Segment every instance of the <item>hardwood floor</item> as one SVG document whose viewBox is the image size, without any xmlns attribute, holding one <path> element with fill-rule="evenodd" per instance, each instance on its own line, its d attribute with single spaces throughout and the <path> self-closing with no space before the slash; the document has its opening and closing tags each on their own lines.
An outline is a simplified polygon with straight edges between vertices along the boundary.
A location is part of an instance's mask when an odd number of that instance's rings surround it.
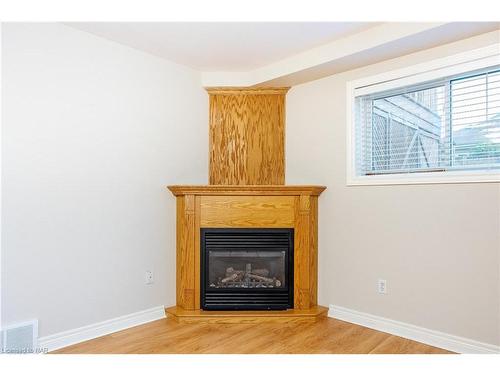
<svg viewBox="0 0 500 375">
<path fill-rule="evenodd" d="M 343 354 L 353 353 L 360 354 L 374 353 L 383 354 L 444 354 L 448 351 L 331 318 L 325 318 L 316 322 L 290 323 L 228 324 L 192 323 L 178 323 L 171 319 L 163 319 L 125 330 L 58 350 L 52 353 L 84 354 L 113 353 L 125 354 L 129 353 L 210 354 L 309 354 L 320 353 Z"/>
</svg>

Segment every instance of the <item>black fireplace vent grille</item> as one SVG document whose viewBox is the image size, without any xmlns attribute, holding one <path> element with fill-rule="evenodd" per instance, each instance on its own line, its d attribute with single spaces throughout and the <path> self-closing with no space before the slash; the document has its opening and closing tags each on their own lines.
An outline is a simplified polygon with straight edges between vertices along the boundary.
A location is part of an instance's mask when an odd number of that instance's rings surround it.
<svg viewBox="0 0 500 375">
<path fill-rule="evenodd" d="M 284 248 L 288 249 L 290 242 L 290 233 L 278 231 L 273 233 L 264 232 L 262 233 L 260 229 L 258 232 L 252 233 L 231 232 L 227 233 L 217 232 L 205 232 L 205 245 L 207 248 L 218 249 L 237 248 L 266 249 Z"/>
</svg>

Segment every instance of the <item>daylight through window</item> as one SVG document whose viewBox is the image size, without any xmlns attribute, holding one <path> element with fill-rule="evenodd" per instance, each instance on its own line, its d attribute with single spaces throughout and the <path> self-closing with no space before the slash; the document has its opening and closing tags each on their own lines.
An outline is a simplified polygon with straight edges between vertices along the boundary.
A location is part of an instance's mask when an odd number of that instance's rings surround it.
<svg viewBox="0 0 500 375">
<path fill-rule="evenodd" d="M 357 176 L 427 172 L 440 172 L 458 170 L 500 170 L 500 66 L 487 69 L 388 91 L 355 97 L 356 171 Z"/>
</svg>

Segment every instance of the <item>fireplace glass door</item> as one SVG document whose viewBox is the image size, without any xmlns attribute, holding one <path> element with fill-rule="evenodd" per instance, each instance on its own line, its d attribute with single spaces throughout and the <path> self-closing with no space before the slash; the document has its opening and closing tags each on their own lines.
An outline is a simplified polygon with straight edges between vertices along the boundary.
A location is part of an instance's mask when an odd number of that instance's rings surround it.
<svg viewBox="0 0 500 375">
<path fill-rule="evenodd" d="M 293 229 L 212 229 L 204 228 L 201 233 L 201 305 L 203 309 L 211 310 L 260 309 L 285 309 L 293 307 Z"/>
<path fill-rule="evenodd" d="M 286 250 L 208 250 L 208 283 L 210 288 L 260 288 L 264 289 L 269 288 L 287 288 L 286 271 Z"/>
</svg>

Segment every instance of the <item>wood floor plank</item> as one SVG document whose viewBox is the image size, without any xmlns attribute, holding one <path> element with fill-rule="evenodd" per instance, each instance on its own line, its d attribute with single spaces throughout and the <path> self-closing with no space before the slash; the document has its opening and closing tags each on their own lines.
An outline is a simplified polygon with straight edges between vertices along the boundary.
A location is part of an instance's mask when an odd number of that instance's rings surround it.
<svg viewBox="0 0 500 375">
<path fill-rule="evenodd" d="M 369 354 L 445 354 L 450 352 L 445 350 L 427 345 L 407 339 L 395 336 L 390 336 L 383 342 L 372 350 Z"/>
<path fill-rule="evenodd" d="M 197 323 L 178 323 L 171 319 L 163 319 L 61 349 L 52 353 L 84 354 L 115 353 L 125 354 L 132 353 L 182 354 L 186 353 L 201 354 L 315 354 L 323 353 L 338 354 L 356 353 L 361 354 L 369 353 L 380 354 L 398 353 L 411 354 L 438 354 L 451 353 L 444 350 L 367 328 L 331 318 L 324 318 L 314 322 L 265 323 L 237 324 Z"/>
</svg>

